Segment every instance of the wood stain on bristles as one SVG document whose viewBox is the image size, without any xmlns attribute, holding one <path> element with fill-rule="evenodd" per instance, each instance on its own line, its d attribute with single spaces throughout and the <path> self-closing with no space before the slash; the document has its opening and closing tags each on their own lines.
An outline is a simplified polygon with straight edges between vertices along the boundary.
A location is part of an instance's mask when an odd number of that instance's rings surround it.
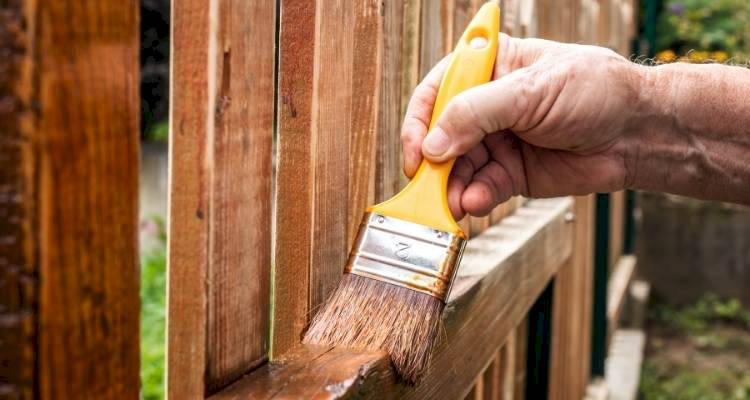
<svg viewBox="0 0 750 400">
<path fill-rule="evenodd" d="M 356 349 L 383 350 L 389 353 L 392 362 L 399 376 L 406 382 L 412 384 L 417 383 L 427 369 L 432 348 L 437 332 L 444 303 L 435 297 L 405 288 L 351 274 L 345 274 L 337 288 L 312 321 L 310 326 L 303 339 L 302 343 L 348 347 Z"/>
</svg>

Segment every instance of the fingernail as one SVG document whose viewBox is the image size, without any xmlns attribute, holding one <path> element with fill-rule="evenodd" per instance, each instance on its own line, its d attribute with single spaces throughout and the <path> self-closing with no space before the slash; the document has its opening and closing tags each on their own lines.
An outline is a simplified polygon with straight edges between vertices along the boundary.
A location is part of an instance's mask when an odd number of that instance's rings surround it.
<svg viewBox="0 0 750 400">
<path fill-rule="evenodd" d="M 424 152 L 431 156 L 436 157 L 440 156 L 445 153 L 448 149 L 450 145 L 450 139 L 446 133 L 442 129 L 438 128 L 434 128 L 431 133 L 429 133 L 425 140 L 423 144 L 423 148 Z"/>
</svg>

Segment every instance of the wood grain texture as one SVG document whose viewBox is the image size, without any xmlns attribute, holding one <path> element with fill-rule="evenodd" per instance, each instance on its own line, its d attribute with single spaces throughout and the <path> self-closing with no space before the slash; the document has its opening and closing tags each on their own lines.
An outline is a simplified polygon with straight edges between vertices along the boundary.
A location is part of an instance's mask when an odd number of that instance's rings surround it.
<svg viewBox="0 0 750 400">
<path fill-rule="evenodd" d="M 138 205 L 139 121 L 139 5 L 137 1 L 104 0 L 96 3 L 38 2 L 19 2 L 27 13 L 26 27 L 33 27 L 33 60 L 30 69 L 30 125 L 27 130 L 33 168 L 33 198 L 25 198 L 32 221 L 30 236 L 38 280 L 38 330 L 36 334 L 36 396 L 45 399 L 72 398 L 102 398 L 135 399 L 139 396 L 139 282 L 137 233 Z"/>
<path fill-rule="evenodd" d="M 379 97 L 377 137 L 377 155 L 375 169 L 375 189 L 374 202 L 379 203 L 395 195 L 401 189 L 402 159 L 400 136 L 402 116 L 402 94 L 403 68 L 407 68 L 401 47 L 407 43 L 404 37 L 406 3 L 392 1 L 382 3 L 383 12 L 381 44 L 380 71 L 381 77 L 379 91 Z"/>
<path fill-rule="evenodd" d="M 172 117 L 170 235 L 169 396 L 173 398 L 193 397 L 225 386 L 266 359 L 268 330 L 271 239 L 271 147 L 273 126 L 275 7 L 274 1 L 248 2 L 229 0 L 196 0 L 174 4 L 173 108 Z"/>
<path fill-rule="evenodd" d="M 421 1 L 421 21 L 420 26 L 421 36 L 420 38 L 419 75 L 420 81 L 452 48 L 453 14 L 447 11 L 452 11 L 454 0 Z"/>
<path fill-rule="evenodd" d="M 0 51 L 4 55 L 0 65 L 0 378 L 0 397 L 32 399 L 35 391 L 35 336 L 37 332 L 37 316 L 35 312 L 38 293 L 36 246 L 34 191 L 35 187 L 33 171 L 34 156 L 30 142 L 34 133 L 30 100 L 34 86 L 31 74 L 33 51 L 34 8 L 19 0 L 0 4 Z"/>
<path fill-rule="evenodd" d="M 278 89 L 279 90 L 275 220 L 274 272 L 271 358 L 275 358 L 298 344 L 309 317 L 308 307 L 310 279 L 309 269 L 311 256 L 313 213 L 312 207 L 313 191 L 312 175 L 314 170 L 311 154 L 313 142 L 312 120 L 313 100 L 313 72 L 316 55 L 314 37 L 316 33 L 316 10 L 306 1 L 283 1 L 280 21 Z"/>
<path fill-rule="evenodd" d="M 367 206 L 374 204 L 376 178 L 375 169 L 377 155 L 386 143 L 382 143 L 376 147 L 378 136 L 380 86 L 383 48 L 382 20 L 381 16 L 383 4 L 376 0 L 364 0 L 355 5 L 352 67 L 351 126 L 350 131 L 349 168 L 350 182 L 349 186 L 348 221 L 346 256 L 352 246 L 358 232 L 362 216 Z M 400 155 L 400 149 L 392 147 L 387 149 L 392 154 Z M 399 139 L 395 131 L 388 136 Z M 343 268 L 343 263 L 339 268 L 339 272 Z"/>
<path fill-rule="evenodd" d="M 380 399 L 393 397 L 390 391 L 395 380 L 390 367 L 390 361 L 384 352 L 354 352 L 336 348 L 305 346 L 291 351 L 279 359 L 269 364 L 217 394 L 208 399 L 213 400 L 270 399 L 297 399 L 301 398 L 320 399 Z"/>
<path fill-rule="evenodd" d="M 169 160 L 169 192 L 167 322 L 167 347 L 166 392 L 169 399 L 202 399 L 206 389 L 207 302 L 206 280 L 208 276 L 209 252 L 210 178 L 205 150 L 208 143 L 206 132 L 209 126 L 214 127 L 208 102 L 210 73 L 207 66 L 209 58 L 209 0 L 199 1 L 180 1 L 172 4 L 172 45 L 174 49 L 171 61 L 171 102 Z"/>
<path fill-rule="evenodd" d="M 348 195 L 350 182 L 348 171 L 350 164 L 351 123 L 352 119 L 351 99 L 354 94 L 352 84 L 354 75 L 352 66 L 353 54 L 354 3 L 340 0 L 319 0 L 316 5 L 315 61 L 313 75 L 313 100 L 311 113 L 313 137 L 311 158 L 314 166 L 313 174 L 312 227 L 309 298 L 309 309 L 313 311 L 325 301 L 340 279 L 349 250 L 347 245 L 348 231 Z M 376 64 L 378 60 L 367 60 Z M 279 215 L 286 210 L 279 209 Z"/>
<path fill-rule="evenodd" d="M 564 214 L 573 206 L 570 198 L 531 201 L 513 215 L 469 243 L 457 280 L 444 316 L 444 337 L 433 353 L 432 366 L 420 384 L 415 387 L 396 386 L 396 396 L 403 398 L 460 398 L 494 357 L 494 353 L 485 349 L 499 348 L 510 334 L 523 324 L 525 314 L 560 266 L 570 256 L 572 249 L 572 224 L 565 222 Z M 232 388 L 232 398 L 249 398 L 263 394 L 246 388 L 264 388 L 271 391 L 280 389 L 272 374 L 292 374 L 284 380 L 291 382 L 305 382 L 305 393 L 318 393 L 332 383 L 323 376 L 319 376 L 309 368 L 295 367 L 293 371 L 283 372 L 273 364 L 270 368 L 264 368 L 248 375 Z M 362 378 L 354 372 L 346 379 L 359 380 L 361 385 L 369 387 L 374 384 L 384 391 L 392 387 L 388 382 L 379 383 L 378 379 Z M 357 371 L 356 366 L 348 367 L 350 358 L 359 356 L 355 353 L 342 353 L 339 363 L 347 366 L 347 370 Z M 315 362 L 315 356 L 305 356 L 298 365 L 310 365 Z"/>
<path fill-rule="evenodd" d="M 299 1 L 283 1 L 280 39 L 281 55 L 279 69 L 280 104 L 274 276 L 273 357 L 277 357 L 299 344 L 302 332 L 310 317 L 329 295 L 340 279 L 349 249 L 364 210 L 374 199 L 374 172 L 375 168 L 381 36 L 382 22 L 380 3 L 374 0 L 353 3 L 333 0 L 321 0 L 314 3 Z"/>
<path fill-rule="evenodd" d="M 591 282 L 593 278 L 593 234 L 594 202 L 591 196 L 576 197 L 574 215 L 575 233 L 573 254 L 556 276 L 554 290 L 552 332 L 550 355 L 549 399 L 583 399 L 589 379 L 590 340 L 591 330 Z"/>
</svg>

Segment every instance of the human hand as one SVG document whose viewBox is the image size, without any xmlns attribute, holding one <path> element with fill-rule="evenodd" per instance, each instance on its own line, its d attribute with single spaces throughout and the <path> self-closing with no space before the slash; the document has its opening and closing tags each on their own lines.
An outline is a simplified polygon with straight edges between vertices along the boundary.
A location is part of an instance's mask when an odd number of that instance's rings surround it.
<svg viewBox="0 0 750 400">
<path fill-rule="evenodd" d="M 462 218 L 465 213 L 478 216 L 486 215 L 498 204 L 513 196 L 546 197 L 615 191 L 625 187 L 628 177 L 625 157 L 626 147 L 639 94 L 642 67 L 605 48 L 561 43 L 537 39 L 516 39 L 501 33 L 493 81 L 461 93 L 450 101 L 426 141 L 434 101 L 448 59 L 438 64 L 415 89 L 407 109 L 401 135 L 404 157 L 404 173 L 412 178 L 424 156 L 437 163 L 458 157 L 448 184 L 448 201 L 455 218 Z"/>
</svg>

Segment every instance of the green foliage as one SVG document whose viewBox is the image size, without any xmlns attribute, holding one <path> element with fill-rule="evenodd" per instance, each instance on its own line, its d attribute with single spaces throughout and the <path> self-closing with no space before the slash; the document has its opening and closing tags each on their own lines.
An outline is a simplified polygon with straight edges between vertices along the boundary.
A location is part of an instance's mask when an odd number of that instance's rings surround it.
<svg viewBox="0 0 750 400">
<path fill-rule="evenodd" d="M 664 305 L 656 305 L 650 312 L 649 318 L 676 331 L 681 331 L 691 335 L 700 335 L 706 333 L 712 324 L 720 322 L 731 322 L 740 324 L 750 330 L 750 310 L 744 308 L 739 300 L 733 299 L 723 301 L 716 295 L 708 294 L 692 305 L 679 309 Z"/>
<path fill-rule="evenodd" d="M 158 239 L 159 245 L 153 249 L 141 254 L 141 395 L 142 399 L 150 400 L 163 399 L 164 395 L 165 339 L 166 289 L 166 233 L 163 220 L 159 217 L 153 217 L 143 222 L 141 229 L 145 229 Z"/>
<path fill-rule="evenodd" d="M 693 50 L 726 52 L 737 61 L 744 62 L 750 59 L 750 3 L 746 0 L 667 0 L 657 28 L 658 41 L 657 46 L 658 50 L 671 49 L 680 54 L 685 54 Z"/>
<path fill-rule="evenodd" d="M 689 365 L 678 365 L 656 362 L 648 360 L 644 364 L 641 376 L 640 390 L 643 400 L 670 400 L 674 399 L 691 400 L 725 400 L 729 399 L 740 400 L 750 400 L 750 375 L 745 371 L 735 368 L 717 368 L 705 371 L 696 371 Z"/>
<path fill-rule="evenodd" d="M 154 124 L 146 131 L 145 136 L 145 140 L 149 141 L 166 142 L 169 136 L 169 127 L 167 121 L 161 121 Z"/>
<path fill-rule="evenodd" d="M 700 400 L 750 400 L 750 309 L 744 308 L 738 299 L 722 300 L 714 295 L 707 295 L 693 304 L 679 309 L 662 304 L 654 306 L 649 313 L 649 350 L 641 372 L 640 397 L 645 400 L 691 399 Z"/>
</svg>

